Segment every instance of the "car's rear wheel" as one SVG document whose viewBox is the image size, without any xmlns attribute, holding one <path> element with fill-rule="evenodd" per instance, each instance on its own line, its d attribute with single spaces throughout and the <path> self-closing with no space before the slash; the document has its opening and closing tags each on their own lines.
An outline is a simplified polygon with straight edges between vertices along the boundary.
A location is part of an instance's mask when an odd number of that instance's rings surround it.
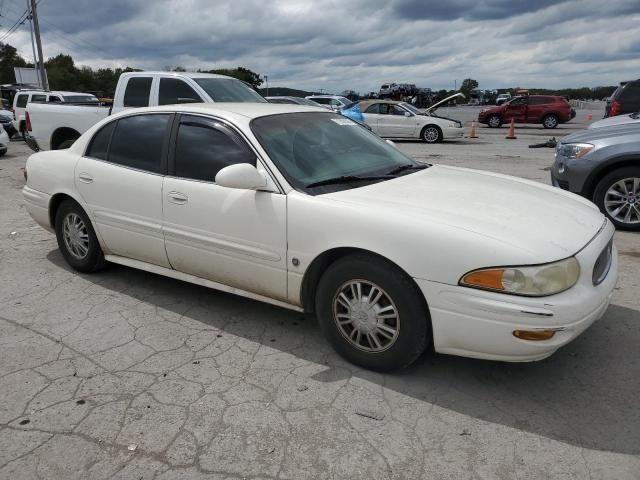
<svg viewBox="0 0 640 480">
<path fill-rule="evenodd" d="M 557 115 L 553 114 L 549 114 L 545 116 L 543 120 L 543 124 L 544 128 L 551 129 L 556 128 L 559 123 L 559 119 Z"/>
<path fill-rule="evenodd" d="M 425 350 L 431 338 L 431 332 L 429 314 L 422 295 L 412 279 L 395 265 L 373 255 L 357 254 L 345 257 L 332 264 L 321 277 L 316 294 L 316 310 L 321 328 L 329 341 L 339 354 L 352 363 L 372 370 L 387 371 L 402 368 L 414 362 Z"/>
<path fill-rule="evenodd" d="M 79 204 L 72 200 L 64 200 L 59 206 L 55 218 L 55 227 L 58 245 L 67 263 L 76 270 L 86 273 L 94 272 L 104 267 L 105 263 L 105 258 L 89 218 Z"/>
<path fill-rule="evenodd" d="M 593 201 L 618 229 L 636 231 L 640 231 L 640 167 L 628 167 L 616 170 L 608 174 L 598 183 L 594 192 Z"/>
<path fill-rule="evenodd" d="M 487 123 L 489 127 L 493 128 L 497 128 L 501 127 L 502 123 L 502 118 L 498 115 L 491 115 L 488 119 Z"/>
<path fill-rule="evenodd" d="M 442 141 L 443 137 L 442 131 L 438 126 L 434 125 L 428 125 L 423 128 L 421 133 L 421 137 L 424 142 L 429 143 L 437 143 Z"/>
</svg>

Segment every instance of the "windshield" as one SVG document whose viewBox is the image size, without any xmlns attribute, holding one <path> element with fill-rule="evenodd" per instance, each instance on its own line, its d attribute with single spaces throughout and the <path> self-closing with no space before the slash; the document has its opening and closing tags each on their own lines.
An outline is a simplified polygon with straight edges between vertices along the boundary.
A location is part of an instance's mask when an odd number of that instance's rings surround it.
<svg viewBox="0 0 640 480">
<path fill-rule="evenodd" d="M 368 184 L 362 182 L 348 183 L 319 187 L 308 187 L 308 185 L 329 179 L 342 177 L 382 175 L 402 165 L 419 165 L 394 147 L 348 118 L 328 112 L 307 112 L 274 115 L 256 118 L 251 123 L 251 128 L 258 140 L 280 171 L 294 188 L 313 194 L 358 187 Z"/>
<path fill-rule="evenodd" d="M 345 97 L 337 97 L 338 101 L 342 103 L 343 105 L 347 105 L 354 102 Z"/>
<path fill-rule="evenodd" d="M 69 96 L 65 95 L 64 97 L 64 101 L 66 102 L 73 103 L 99 103 L 99 102 L 98 98 L 94 96 L 82 95 L 73 95 Z"/>
<path fill-rule="evenodd" d="M 236 102 L 259 103 L 266 103 L 267 100 L 247 85 L 237 79 L 229 78 L 194 78 L 194 80 L 200 87 L 204 89 L 211 99 L 216 102 Z"/>
<path fill-rule="evenodd" d="M 304 98 L 297 98 L 297 100 L 299 104 L 311 106 L 316 107 L 320 107 L 322 106 L 318 103 L 312 100 Z"/>
</svg>

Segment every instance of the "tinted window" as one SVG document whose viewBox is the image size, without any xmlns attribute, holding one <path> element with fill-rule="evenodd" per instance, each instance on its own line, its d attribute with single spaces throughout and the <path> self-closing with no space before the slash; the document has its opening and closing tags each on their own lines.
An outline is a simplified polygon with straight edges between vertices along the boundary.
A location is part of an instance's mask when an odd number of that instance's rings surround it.
<svg viewBox="0 0 640 480">
<path fill-rule="evenodd" d="M 366 109 L 364 113 L 375 114 L 379 114 L 380 112 L 380 104 L 375 104 L 371 105 Z"/>
<path fill-rule="evenodd" d="M 175 150 L 175 175 L 179 177 L 214 182 L 217 172 L 228 165 L 239 163 L 250 163 L 255 165 L 255 157 L 239 138 L 224 128 L 220 129 L 196 119 L 192 121 L 187 118 L 180 123 L 177 136 Z"/>
<path fill-rule="evenodd" d="M 27 94 L 18 95 L 16 106 L 17 107 L 23 108 L 26 107 L 28 100 L 28 94 Z"/>
<path fill-rule="evenodd" d="M 133 77 L 128 80 L 125 91 L 123 105 L 126 107 L 144 107 L 149 105 L 149 98 L 152 81 L 152 77 Z"/>
<path fill-rule="evenodd" d="M 171 78 L 163 78 L 160 80 L 159 95 L 159 105 L 176 104 L 194 102 L 202 102 L 202 100 L 198 94 L 187 84 L 182 80 Z"/>
<path fill-rule="evenodd" d="M 36 103 L 44 103 L 46 100 L 46 95 L 42 94 L 33 94 L 30 101 Z"/>
<path fill-rule="evenodd" d="M 521 97 L 513 100 L 508 104 L 511 105 L 523 105 L 527 103 L 527 99 L 525 97 Z"/>
<path fill-rule="evenodd" d="M 218 78 L 195 78 L 194 80 L 209 96 L 215 102 L 237 102 L 264 103 L 268 102 L 263 97 L 249 86 L 241 81 L 233 78 L 228 78 L 220 77 Z"/>
<path fill-rule="evenodd" d="M 162 152 L 163 144 L 167 134 L 167 126 L 171 115 L 157 114 L 149 114 L 147 115 L 136 115 L 119 119 L 111 143 L 108 159 L 111 162 L 138 169 L 161 174 Z"/>
<path fill-rule="evenodd" d="M 313 101 L 320 104 L 330 104 L 330 100 L 332 99 L 326 98 L 312 98 Z"/>
<path fill-rule="evenodd" d="M 111 122 L 103 127 L 95 134 L 90 143 L 86 153 L 86 156 L 104 160 L 107 160 L 107 152 L 112 133 L 116 122 Z"/>
<path fill-rule="evenodd" d="M 48 101 L 51 103 L 57 102 L 61 102 L 62 101 L 60 97 L 54 96 L 50 96 Z"/>
<path fill-rule="evenodd" d="M 625 85 L 622 91 L 620 96 L 620 100 L 635 101 L 640 101 L 640 82 L 630 82 Z"/>
</svg>

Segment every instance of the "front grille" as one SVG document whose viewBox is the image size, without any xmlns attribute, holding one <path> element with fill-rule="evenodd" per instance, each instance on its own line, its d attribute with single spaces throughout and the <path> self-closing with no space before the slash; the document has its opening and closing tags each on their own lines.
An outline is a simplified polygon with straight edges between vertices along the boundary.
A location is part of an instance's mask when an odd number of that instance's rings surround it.
<svg viewBox="0 0 640 480">
<path fill-rule="evenodd" d="M 558 180 L 558 185 L 561 189 L 568 190 L 569 190 L 569 182 L 564 180 Z"/>
<path fill-rule="evenodd" d="M 592 276 L 592 280 L 594 285 L 596 286 L 602 283 L 606 277 L 611 267 L 612 260 L 613 238 L 603 250 L 600 254 L 595 263 Z"/>
</svg>

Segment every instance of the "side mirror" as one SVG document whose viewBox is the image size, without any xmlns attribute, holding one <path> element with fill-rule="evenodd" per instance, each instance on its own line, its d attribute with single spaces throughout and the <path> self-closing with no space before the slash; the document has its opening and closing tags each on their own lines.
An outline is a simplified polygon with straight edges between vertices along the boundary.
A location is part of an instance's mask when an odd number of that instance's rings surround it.
<svg viewBox="0 0 640 480">
<path fill-rule="evenodd" d="M 406 117 L 410 117 L 413 115 L 409 112 L 405 112 L 404 115 Z"/>
<path fill-rule="evenodd" d="M 267 178 L 256 169 L 253 165 L 246 163 L 241 163 L 226 166 L 218 172 L 215 178 L 215 184 L 228 188 L 257 190 L 267 186 Z"/>
</svg>

